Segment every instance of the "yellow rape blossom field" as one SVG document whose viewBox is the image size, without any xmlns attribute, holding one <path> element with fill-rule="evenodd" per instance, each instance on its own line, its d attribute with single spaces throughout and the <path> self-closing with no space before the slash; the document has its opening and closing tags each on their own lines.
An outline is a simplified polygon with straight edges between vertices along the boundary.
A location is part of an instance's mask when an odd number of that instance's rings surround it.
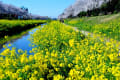
<svg viewBox="0 0 120 80">
<path fill-rule="evenodd" d="M 34 47 L 33 48 L 30 52 L 30 53 L 34 53 L 34 55 L 27 55 L 27 52 L 22 50 L 21 49 L 17 50 L 14 48 L 10 49 L 5 46 L 4 45 L 5 49 L 1 54 L 0 52 L 0 80 L 120 80 L 120 65 L 118 57 L 118 53 L 119 51 L 118 47 L 120 43 L 116 44 L 114 40 L 112 40 L 109 42 L 105 42 L 103 38 L 92 38 L 88 36 L 84 36 L 83 34 L 78 31 L 75 31 L 71 26 L 63 25 L 65 24 L 58 22 L 60 21 L 51 21 L 53 22 L 49 23 L 42 28 L 38 29 L 35 33 L 31 35 L 31 42 Z"/>
</svg>

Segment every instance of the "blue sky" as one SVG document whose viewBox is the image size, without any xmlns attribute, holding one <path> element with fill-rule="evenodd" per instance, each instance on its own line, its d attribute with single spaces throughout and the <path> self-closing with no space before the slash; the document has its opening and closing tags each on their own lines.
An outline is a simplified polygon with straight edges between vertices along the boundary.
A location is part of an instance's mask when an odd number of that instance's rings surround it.
<svg viewBox="0 0 120 80">
<path fill-rule="evenodd" d="M 43 16 L 56 17 L 63 12 L 65 8 L 66 8 L 75 2 L 75 0 L 0 0 L 1 1 L 4 3 L 15 5 L 15 6 L 20 7 L 24 6 L 28 8 L 30 13 L 31 13 Z"/>
</svg>

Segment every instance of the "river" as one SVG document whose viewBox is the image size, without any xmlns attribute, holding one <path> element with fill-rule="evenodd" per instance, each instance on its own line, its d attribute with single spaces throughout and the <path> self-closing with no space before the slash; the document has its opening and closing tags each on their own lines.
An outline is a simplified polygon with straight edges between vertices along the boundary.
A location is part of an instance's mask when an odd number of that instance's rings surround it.
<svg viewBox="0 0 120 80">
<path fill-rule="evenodd" d="M 26 34 L 21 36 L 20 38 L 9 41 L 11 42 L 7 42 L 3 45 L 7 45 L 6 46 L 11 49 L 14 47 L 17 49 L 15 50 L 22 49 L 24 52 L 26 50 L 28 54 L 28 55 L 32 53 L 29 53 L 29 51 L 33 49 L 32 48 L 30 45 L 31 44 L 30 40 L 27 39 L 30 39 L 31 35 L 32 34 L 37 30 L 38 30 L 40 26 L 37 27 L 35 27 L 27 31 Z M 0 49 L 0 54 L 4 49 L 2 46 Z M 10 48 L 8 45 L 8 44 L 11 44 Z M 42 26 L 46 24 L 42 24 L 41 27 L 44 27 Z"/>
</svg>

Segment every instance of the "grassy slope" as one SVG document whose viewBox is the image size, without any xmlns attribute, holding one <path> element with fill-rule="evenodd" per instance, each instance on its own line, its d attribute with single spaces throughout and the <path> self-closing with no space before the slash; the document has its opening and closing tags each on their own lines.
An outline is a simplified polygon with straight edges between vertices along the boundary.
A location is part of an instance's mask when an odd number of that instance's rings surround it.
<svg viewBox="0 0 120 80">
<path fill-rule="evenodd" d="M 2 37 L 6 35 L 13 35 L 14 34 L 22 31 L 30 28 L 35 26 L 46 22 L 45 20 L 0 20 L 0 37 Z"/>
<path fill-rule="evenodd" d="M 115 14 L 102 16 L 88 17 L 77 18 L 71 19 L 66 19 L 65 22 L 67 24 L 77 27 L 81 30 L 90 31 L 88 32 L 96 33 L 99 34 L 97 33 L 102 33 L 102 35 L 106 35 L 108 37 L 118 40 L 120 40 L 120 35 L 119 37 L 120 33 L 120 22 L 119 24 L 120 20 L 120 12 L 119 14 Z"/>
<path fill-rule="evenodd" d="M 13 21 L 7 20 L 0 20 L 0 44 L 2 44 L 8 41 L 18 38 L 23 35 L 26 34 L 27 30 L 40 24 L 47 22 L 46 20 L 11 20 Z M 3 37 L 5 36 L 7 35 L 9 37 L 6 39 Z"/>
</svg>

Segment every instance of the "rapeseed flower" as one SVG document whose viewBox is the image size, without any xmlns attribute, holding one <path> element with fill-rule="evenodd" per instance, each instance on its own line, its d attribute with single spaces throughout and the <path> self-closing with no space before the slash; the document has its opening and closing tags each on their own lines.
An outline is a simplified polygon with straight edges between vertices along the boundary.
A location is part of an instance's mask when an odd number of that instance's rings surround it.
<svg viewBox="0 0 120 80">
<path fill-rule="evenodd" d="M 115 44 L 113 44 L 117 41 L 111 40 L 111 42 L 105 42 L 103 38 L 98 39 L 98 38 L 87 37 L 83 38 L 84 35 L 74 30 L 69 26 L 67 26 L 57 21 L 52 21 L 54 22 L 49 23 L 35 32 L 31 37 L 31 41 L 33 45 L 35 45 L 31 52 L 35 54 L 31 55 L 27 55 L 27 52 L 20 49 L 18 51 L 16 48 L 10 49 L 6 47 L 4 51 L 0 53 L 0 79 L 7 80 L 15 80 L 24 80 L 22 79 L 29 80 L 47 80 L 45 79 L 52 80 L 102 80 L 117 79 L 119 80 L 120 75 L 120 63 L 115 59 L 118 57 L 118 53 L 119 51 Z"/>
</svg>

